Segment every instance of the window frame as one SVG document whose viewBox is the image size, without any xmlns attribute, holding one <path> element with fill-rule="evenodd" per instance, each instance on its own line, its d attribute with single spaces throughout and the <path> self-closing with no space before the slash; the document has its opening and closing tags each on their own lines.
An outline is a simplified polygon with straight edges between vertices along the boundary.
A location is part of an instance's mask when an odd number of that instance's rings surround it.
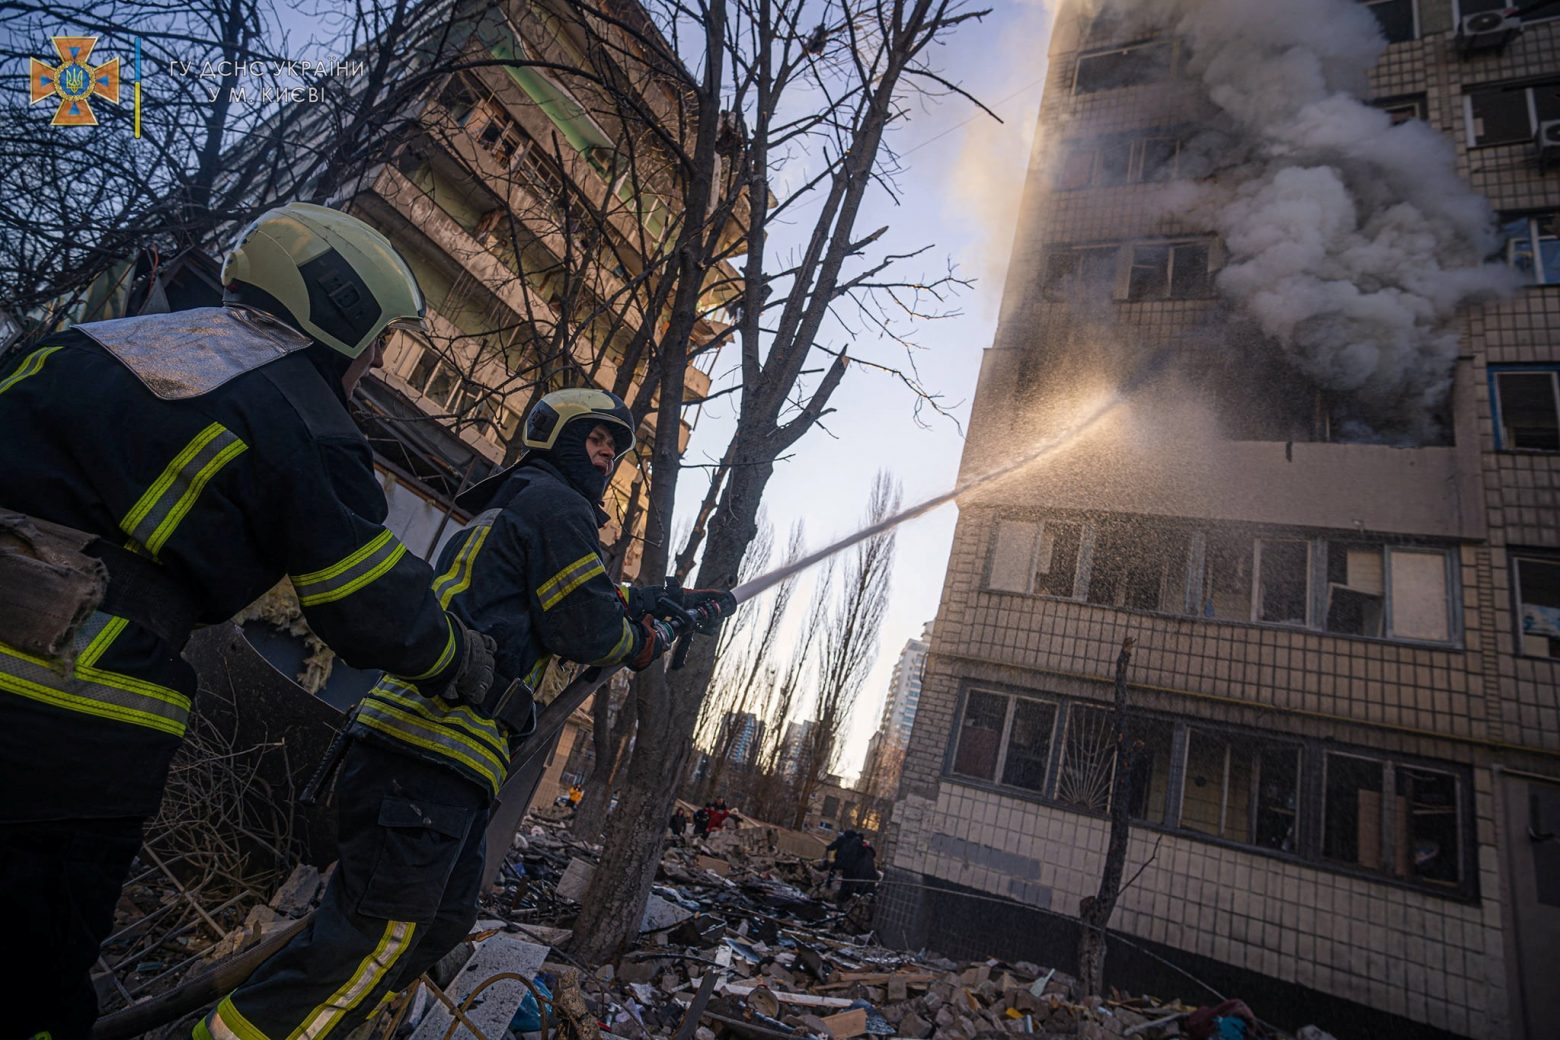
<svg viewBox="0 0 1560 1040">
<path fill-rule="evenodd" d="M 1510 606 L 1513 623 L 1512 636 L 1515 655 L 1530 661 L 1545 661 L 1560 664 L 1560 656 L 1529 653 L 1525 650 L 1521 618 L 1522 608 L 1521 578 L 1519 564 L 1523 560 L 1560 567 L 1560 551 L 1512 547 L 1507 549 L 1510 585 Z"/>
<path fill-rule="evenodd" d="M 1523 220 L 1527 225 L 1526 239 L 1533 259 L 1535 280 L 1524 282 L 1522 287 L 1527 290 L 1560 287 L 1560 271 L 1556 271 L 1552 279 L 1547 278 L 1540 243 L 1552 237 L 1539 235 L 1539 221 L 1544 218 L 1554 219 L 1557 233 L 1551 238 L 1560 242 L 1560 209 L 1527 210 L 1496 214 L 1500 228 Z M 1522 239 L 1514 237 L 1502 239 L 1500 259 L 1514 272 L 1519 271 L 1511 258 L 1512 253 L 1511 246 Z"/>
<path fill-rule="evenodd" d="M 1396 111 L 1412 107 L 1414 114 L 1409 120 L 1394 121 L 1393 126 L 1415 120 L 1428 122 L 1429 116 L 1427 95 L 1423 92 L 1415 93 L 1386 96 L 1372 99 L 1369 104 L 1391 116 Z"/>
<path fill-rule="evenodd" d="M 1057 734 L 1066 713 L 1062 699 L 1033 691 L 1019 693 L 986 684 L 974 684 L 961 688 L 957 700 L 953 732 L 946 751 L 944 773 L 956 780 L 1040 796 L 1049 791 L 1054 782 L 1057 750 Z M 1053 713 L 1044 778 L 1041 792 L 1003 781 L 1016 704 L 1021 699 L 1051 707 Z M 963 722 L 972 693 L 1000 697 L 1004 701 L 1003 718 L 990 780 L 964 773 L 954 772 L 965 729 Z"/>
<path fill-rule="evenodd" d="M 1403 40 L 1393 40 L 1387 35 L 1383 26 L 1383 34 L 1386 38 L 1389 45 L 1418 41 L 1422 35 L 1421 21 L 1418 0 L 1401 0 L 1410 6 L 1412 31 L 1410 36 Z M 1400 0 L 1359 0 L 1361 6 L 1371 9 L 1386 4 L 1400 2 Z M 1380 26 L 1380 19 L 1372 9 L 1372 17 L 1376 17 Z"/>
<path fill-rule="evenodd" d="M 1126 285 L 1122 287 L 1122 301 L 1132 303 L 1148 303 L 1210 299 L 1214 297 L 1213 282 L 1215 271 L 1215 239 L 1204 236 L 1131 241 L 1126 243 L 1128 254 Z M 1132 296 L 1132 272 L 1137 266 L 1137 250 L 1162 248 L 1166 250 L 1162 295 Z M 1179 248 L 1199 245 L 1204 251 L 1206 291 L 1199 294 L 1178 295 L 1174 292 L 1176 279 L 1176 259 Z"/>
<path fill-rule="evenodd" d="M 1555 397 L 1557 420 L 1557 430 L 1560 430 L 1560 362 L 1549 364 L 1488 365 L 1488 374 L 1495 451 L 1505 453 L 1547 456 L 1560 453 L 1560 449 L 1527 448 L 1505 445 L 1499 378 L 1503 375 L 1546 374 L 1550 376 L 1551 387 Z"/>
<path fill-rule="evenodd" d="M 1432 759 L 1255 726 L 1165 711 L 1146 711 L 1133 706 L 1128 725 L 1167 726 L 1171 733 L 1162 819 L 1132 815 L 1133 826 L 1183 838 L 1459 902 L 1476 904 L 1480 899 L 1473 771 L 1466 763 Z M 1324 856 L 1326 761 L 1330 755 L 1343 755 L 1403 768 L 1449 776 L 1455 783 L 1459 881 L 1455 884 L 1395 875 L 1387 869 L 1371 869 Z M 1094 819 L 1108 819 L 1108 810 L 1098 811 L 1056 798 L 1064 750 L 1060 733 L 1070 721 L 1074 708 L 1112 711 L 1111 701 L 968 678 L 960 682 L 954 708 L 953 725 L 945 746 L 940 780 Z M 1193 730 L 1235 746 L 1272 747 L 1296 753 L 1294 836 L 1291 849 L 1258 844 L 1253 815 L 1251 841 L 1238 840 L 1186 827 L 1182 819 Z M 1044 790 L 1037 791 L 1000 782 L 1014 704 L 1020 699 L 1046 703 L 1055 707 Z M 962 720 L 971 693 L 1005 697 L 1004 725 L 994 781 L 952 772 Z M 1383 769 L 1383 792 L 1395 790 L 1396 774 Z M 1111 798 L 1114 794 L 1114 777 L 1120 762 L 1112 762 Z M 1248 805 L 1248 815 L 1257 812 L 1257 801 Z"/>
<path fill-rule="evenodd" d="M 1538 88 L 1552 85 L 1560 89 L 1560 79 L 1547 79 L 1536 82 L 1503 83 L 1499 82 L 1468 85 L 1463 94 L 1463 106 L 1466 147 L 1471 150 L 1488 148 L 1520 146 L 1531 143 L 1540 123 L 1534 91 Z M 1528 123 L 1527 136 L 1515 140 L 1481 143 L 1475 131 L 1475 118 L 1473 108 L 1473 98 L 1478 94 L 1494 93 L 1520 90 L 1525 98 Z"/>
<path fill-rule="evenodd" d="M 1071 87 L 1071 96 L 1078 97 L 1140 87 L 1175 78 L 1179 70 L 1179 49 L 1174 38 L 1156 37 L 1148 39 L 1142 39 L 1122 44 L 1091 48 L 1077 54 L 1073 64 L 1073 77 Z M 1084 91 L 1079 89 L 1079 77 L 1085 61 L 1094 58 L 1155 47 L 1166 47 L 1169 57 L 1164 76 L 1119 86 L 1103 87 Z"/>
<path fill-rule="evenodd" d="M 1462 7 L 1463 0 L 1453 0 L 1453 28 L 1460 26 L 1463 18 L 1468 14 L 1480 13 L 1484 10 L 1493 10 L 1499 8 L 1487 8 L 1476 11 L 1463 12 Z M 1533 25 L 1560 18 L 1560 8 L 1554 13 L 1530 19 L 1523 18 L 1523 26 Z M 1509 0 L 1503 0 L 1501 7 L 1512 6 Z"/>
</svg>

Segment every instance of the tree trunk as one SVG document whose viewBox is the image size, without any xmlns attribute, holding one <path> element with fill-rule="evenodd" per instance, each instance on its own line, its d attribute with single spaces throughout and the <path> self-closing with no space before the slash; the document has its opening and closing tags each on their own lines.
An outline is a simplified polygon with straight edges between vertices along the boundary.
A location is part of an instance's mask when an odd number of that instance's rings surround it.
<svg viewBox="0 0 1560 1040">
<path fill-rule="evenodd" d="M 1106 952 L 1106 929 L 1119 895 L 1130 835 L 1130 810 L 1134 750 L 1129 741 L 1127 722 L 1126 674 L 1134 638 L 1126 637 L 1116 662 L 1113 725 L 1116 743 L 1116 766 L 1109 817 L 1110 828 L 1105 862 L 1097 894 L 1084 899 L 1080 907 L 1081 932 L 1079 946 L 1078 978 L 1083 996 L 1104 994 L 1104 975 Z"/>
<path fill-rule="evenodd" d="M 609 811 L 618 756 L 633 716 L 633 697 L 632 692 L 619 709 L 615 720 L 611 716 L 611 692 L 610 684 L 597 692 L 593 713 L 593 740 L 595 756 L 591 772 L 584 785 L 584 795 L 577 807 L 570 829 L 572 834 L 580 840 L 596 842 L 603 831 Z"/>
</svg>

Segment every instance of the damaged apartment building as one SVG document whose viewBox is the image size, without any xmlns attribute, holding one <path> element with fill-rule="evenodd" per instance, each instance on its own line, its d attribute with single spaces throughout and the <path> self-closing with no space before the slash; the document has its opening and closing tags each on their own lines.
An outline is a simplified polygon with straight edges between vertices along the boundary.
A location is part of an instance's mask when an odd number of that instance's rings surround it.
<svg viewBox="0 0 1560 1040">
<path fill-rule="evenodd" d="M 1231 4 L 1199 0 L 1122 0 L 1102 8 L 1063 3 L 1053 35 L 1037 135 L 995 340 L 984 359 L 962 474 L 964 481 L 1061 441 L 1040 463 L 960 499 L 960 514 L 886 850 L 877 924 L 891 943 L 1065 964 L 1076 944 L 1078 906 L 1099 887 L 1114 776 L 1111 667 L 1125 636 L 1137 640 L 1129 669 L 1132 835 L 1106 979 L 1134 990 L 1189 992 L 1188 973 L 1291 1028 L 1305 1021 L 1353 1022 L 1351 1035 L 1551 1038 L 1560 1027 L 1560 627 L 1560 5 L 1453 0 Z"/>
</svg>

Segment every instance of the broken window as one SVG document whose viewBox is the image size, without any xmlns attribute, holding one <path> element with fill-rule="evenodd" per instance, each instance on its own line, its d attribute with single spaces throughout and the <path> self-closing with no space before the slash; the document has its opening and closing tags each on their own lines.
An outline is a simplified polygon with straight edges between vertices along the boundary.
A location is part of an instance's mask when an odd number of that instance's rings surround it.
<svg viewBox="0 0 1560 1040">
<path fill-rule="evenodd" d="M 1056 786 L 1055 797 L 1057 801 L 1085 810 L 1103 813 L 1108 809 L 1115 764 L 1115 734 L 1110 710 L 1074 703 L 1068 708 L 1066 732 Z"/>
<path fill-rule="evenodd" d="M 1465 103 L 1468 122 L 1468 145 L 1472 147 L 1531 142 L 1539 124 L 1560 118 L 1560 79 L 1531 85 L 1496 85 L 1474 89 L 1467 93 Z"/>
<path fill-rule="evenodd" d="M 1349 754 L 1328 752 L 1325 756 L 1323 853 L 1327 859 L 1409 880 L 1453 886 L 1462 880 L 1461 827 L 1462 808 L 1457 778 L 1449 773 Z"/>
<path fill-rule="evenodd" d="M 987 587 L 992 590 L 1025 593 L 1029 592 L 1038 526 L 1033 522 L 1003 519 L 997 522 L 988 574 Z"/>
<path fill-rule="evenodd" d="M 1082 292 L 1108 292 L 1114 285 L 1117 247 L 1113 246 L 1102 247 L 1057 248 L 1048 253 L 1044 285 L 1047 296 L 1052 299 L 1060 299 Z"/>
<path fill-rule="evenodd" d="M 1036 594 L 1063 597 L 1073 597 L 1082 525 L 1075 522 L 1046 520 L 1041 527 L 1037 556 L 1035 561 L 1033 590 Z"/>
<path fill-rule="evenodd" d="M 1187 762 L 1180 818 L 1182 827 L 1229 840 L 1282 851 L 1294 851 L 1297 833 L 1299 748 L 1293 745 L 1255 740 L 1243 735 L 1228 735 L 1193 729 L 1188 734 Z"/>
<path fill-rule="evenodd" d="M 1166 244 L 1140 244 L 1132 247 L 1132 261 L 1128 284 L 1128 299 L 1133 301 L 1160 299 L 1193 299 L 1207 296 L 1211 288 L 1209 244 L 1205 242 Z"/>
<path fill-rule="evenodd" d="M 1058 708 L 1054 703 L 1019 698 L 1014 700 L 1014 705 L 1002 770 L 1002 783 L 1037 792 L 1044 790 Z"/>
<path fill-rule="evenodd" d="M 1118 522 L 1103 523 L 1097 528 L 1091 560 L 1087 602 L 1131 609 L 1181 613 L 1185 611 L 1186 585 L 1190 538 L 1186 531 L 1139 522 Z"/>
<path fill-rule="evenodd" d="M 1460 881 L 1461 869 L 1459 810 L 1456 778 L 1450 774 L 1398 765 L 1395 769 L 1396 811 L 1407 816 L 1398 824 L 1404 839 L 1395 853 L 1396 876 L 1440 884 L 1456 884 Z"/>
<path fill-rule="evenodd" d="M 994 781 L 1009 699 L 1002 695 L 971 689 L 967 696 L 958 736 L 953 773 L 988 781 Z"/>
<path fill-rule="evenodd" d="M 1157 182 L 1174 180 L 1176 173 L 1180 143 L 1178 137 L 1151 135 L 1138 138 L 1134 141 L 1131 161 L 1132 179 L 1141 182 Z"/>
<path fill-rule="evenodd" d="M 1514 217 L 1505 221 L 1500 230 L 1502 243 L 1501 252 L 1506 262 L 1530 285 L 1549 285 L 1560 284 L 1560 210 Z"/>
<path fill-rule="evenodd" d="M 1116 136 L 1104 139 L 1100 144 L 1098 150 L 1098 163 L 1094 178 L 1095 183 L 1105 186 L 1117 186 L 1129 182 L 1133 152 L 1132 143 L 1127 138 Z"/>
<path fill-rule="evenodd" d="M 1379 637 L 1385 634 L 1385 587 L 1383 550 L 1381 546 L 1329 541 L 1327 548 L 1327 594 L 1325 626 L 1328 632 Z"/>
<path fill-rule="evenodd" d="M 1560 558 L 1529 556 L 1516 556 L 1513 560 L 1515 594 L 1518 610 L 1520 653 L 1530 656 L 1560 658 Z"/>
<path fill-rule="evenodd" d="M 1132 759 L 1131 814 L 1133 818 L 1156 824 L 1164 822 L 1173 746 L 1174 726 L 1155 721 L 1135 720 L 1129 729 L 1136 748 Z"/>
<path fill-rule="evenodd" d="M 1380 870 L 1382 864 L 1382 815 L 1383 765 L 1380 761 L 1328 752 L 1325 756 L 1323 853 L 1326 858 L 1342 863 Z"/>
<path fill-rule="evenodd" d="M 1078 58 L 1075 76 L 1075 93 L 1082 94 L 1150 83 L 1167 78 L 1171 70 L 1173 59 L 1173 46 L 1168 40 L 1150 42 L 1083 55 Z"/>
<path fill-rule="evenodd" d="M 1445 642 L 1450 636 L 1450 623 L 1447 552 L 1435 550 L 1416 550 L 1393 548 L 1388 551 L 1388 561 L 1391 598 L 1391 632 L 1394 637 Z"/>
<path fill-rule="evenodd" d="M 1077 142 L 1068 147 L 1064 153 L 1057 167 L 1056 178 L 1056 187 L 1060 190 L 1070 190 L 1088 187 L 1092 180 L 1096 151 L 1093 142 Z"/>
<path fill-rule="evenodd" d="M 1492 374 L 1498 435 L 1497 447 L 1504 450 L 1560 451 L 1560 371 L 1550 370 L 1494 370 Z"/>
<path fill-rule="evenodd" d="M 1459 19 L 1471 14 L 1489 11 L 1503 11 L 1519 6 L 1530 8 L 1522 13 L 1522 23 L 1526 26 L 1555 17 L 1560 17 L 1560 13 L 1551 8 L 1546 11 L 1541 4 L 1515 4 L 1510 0 L 1456 0 L 1455 13 Z"/>
<path fill-rule="evenodd" d="M 1388 114 L 1394 126 L 1416 119 L 1421 120 L 1425 119 L 1425 97 L 1421 94 L 1410 96 L 1379 99 L 1372 102 L 1373 106 L 1379 108 Z"/>
<path fill-rule="evenodd" d="M 1383 33 L 1389 43 L 1405 42 L 1416 38 L 1416 14 L 1414 0 L 1361 0 L 1376 17 Z"/>
<path fill-rule="evenodd" d="M 1202 587 L 1203 603 L 1201 612 L 1204 617 L 1243 621 L 1252 620 L 1251 605 L 1254 547 L 1251 536 L 1229 531 L 1211 531 L 1206 534 Z"/>
<path fill-rule="evenodd" d="M 1309 558 L 1309 542 L 1296 539 L 1260 539 L 1258 543 L 1257 620 L 1282 624 L 1303 625 L 1307 624 L 1307 601 Z"/>
</svg>

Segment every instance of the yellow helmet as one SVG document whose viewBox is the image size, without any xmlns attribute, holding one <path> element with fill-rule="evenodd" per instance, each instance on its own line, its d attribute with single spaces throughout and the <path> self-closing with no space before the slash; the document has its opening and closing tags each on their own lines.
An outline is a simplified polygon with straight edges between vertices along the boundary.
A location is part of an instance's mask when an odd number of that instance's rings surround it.
<svg viewBox="0 0 1560 1040">
<path fill-rule="evenodd" d="M 520 439 L 527 449 L 545 451 L 553 448 L 562 429 L 573 419 L 589 418 L 614 428 L 615 458 L 620 458 L 633 448 L 635 437 L 632 415 L 623 400 L 609 391 L 590 388 L 573 388 L 550 392 L 534 405 L 526 419 Z"/>
<path fill-rule="evenodd" d="M 221 274 L 226 301 L 256 306 L 288 321 L 307 335 L 349 358 L 356 358 L 388 328 L 398 328 L 422 335 L 425 301 L 409 267 L 384 235 L 356 217 L 322 206 L 295 201 L 262 214 L 241 231 L 234 246 L 225 259 Z"/>
</svg>

